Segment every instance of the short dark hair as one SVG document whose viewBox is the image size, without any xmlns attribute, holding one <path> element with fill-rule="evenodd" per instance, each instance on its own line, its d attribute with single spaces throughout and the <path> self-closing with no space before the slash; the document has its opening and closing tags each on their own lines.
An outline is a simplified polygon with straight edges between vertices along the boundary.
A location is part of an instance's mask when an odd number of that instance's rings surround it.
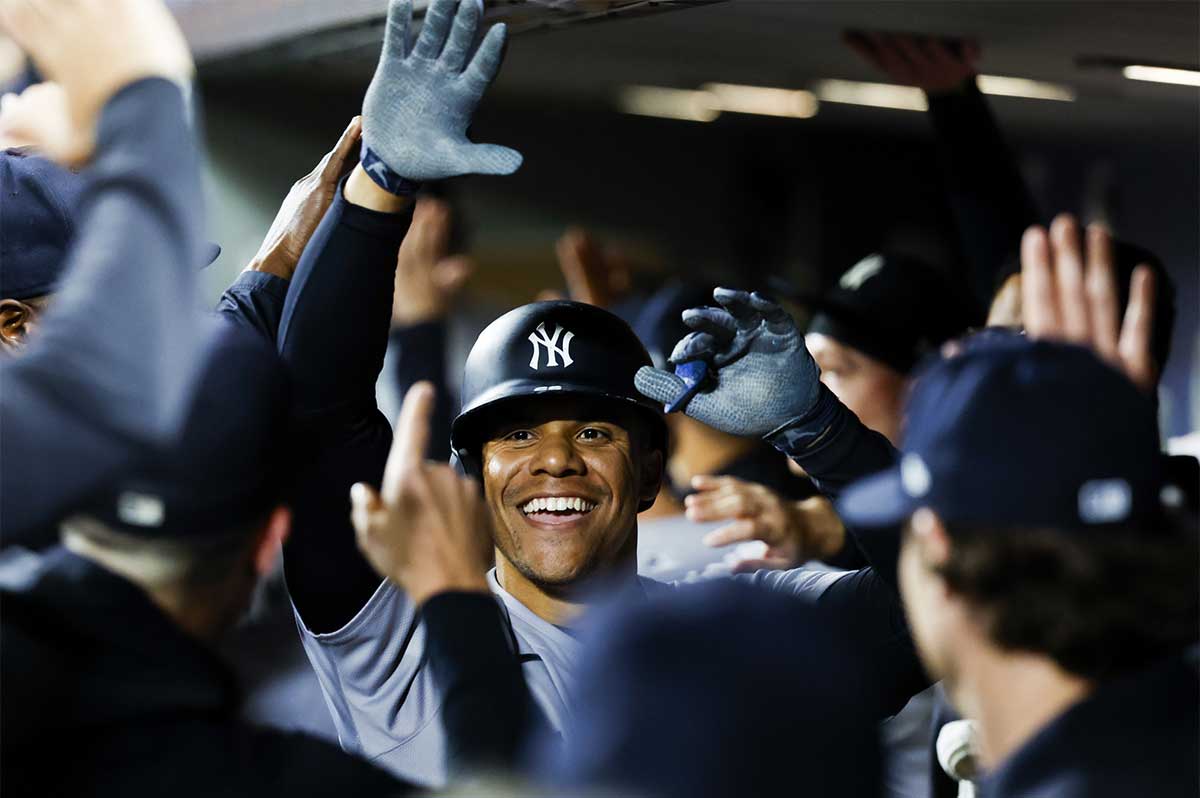
<svg viewBox="0 0 1200 798">
<path fill-rule="evenodd" d="M 1005 649 L 1044 653 L 1066 671 L 1090 679 L 1103 679 L 1129 672 L 1183 649 L 1200 639 L 1200 544 L 1194 519 L 1164 521 L 1169 530 L 1149 534 L 1145 530 L 1127 529 L 1084 532 L 1038 528 L 1000 529 L 977 525 L 947 524 L 952 544 L 948 561 L 937 569 L 948 586 L 980 610 L 992 642 Z"/>
</svg>

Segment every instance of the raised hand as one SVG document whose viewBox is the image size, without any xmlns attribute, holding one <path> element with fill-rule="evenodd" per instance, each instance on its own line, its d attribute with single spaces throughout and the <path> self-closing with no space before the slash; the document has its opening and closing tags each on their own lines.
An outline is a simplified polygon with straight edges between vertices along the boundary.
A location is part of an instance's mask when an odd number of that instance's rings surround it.
<svg viewBox="0 0 1200 798">
<path fill-rule="evenodd" d="M 1087 228 L 1086 262 L 1079 225 L 1073 216 L 1062 213 L 1053 220 L 1049 232 L 1039 226 L 1032 226 L 1024 233 L 1021 249 L 1021 306 L 1026 333 L 1032 338 L 1066 341 L 1088 347 L 1123 373 L 1144 392 L 1153 393 L 1157 384 L 1159 367 L 1152 354 L 1153 311 L 1155 287 L 1153 270 L 1146 264 L 1138 265 L 1132 272 L 1128 304 L 1122 321 L 1116 282 L 1116 270 L 1111 235 L 1103 226 L 1094 224 Z"/>
<path fill-rule="evenodd" d="M 410 51 L 408 35 L 412 16 L 411 0 L 391 0 L 381 57 L 363 103 L 363 133 L 366 146 L 393 174 L 411 181 L 433 180 L 464 174 L 510 174 L 520 166 L 523 157 L 514 150 L 496 145 L 471 143 L 465 135 L 481 96 L 495 77 L 503 57 L 507 28 L 502 24 L 492 26 L 468 64 L 469 55 L 483 10 L 480 0 L 432 0 L 419 37 Z"/>
<path fill-rule="evenodd" d="M 845 43 L 860 56 L 898 83 L 914 86 L 933 94 L 958 90 L 975 75 L 980 49 L 977 43 L 964 40 L 954 43 L 935 37 L 877 32 L 855 32 L 844 34 Z"/>
<path fill-rule="evenodd" d="M 29 147 L 41 155 L 65 166 L 75 167 L 84 163 L 90 156 L 94 143 L 89 131 L 81 130 L 73 123 L 66 93 L 59 84 L 47 82 L 29 86 L 19 94 L 7 94 L 0 98 L 0 148 Z"/>
<path fill-rule="evenodd" d="M 475 481 L 457 474 L 450 466 L 424 461 L 434 397 L 432 385 L 423 382 L 415 384 L 405 396 L 383 480 L 382 496 L 361 482 L 352 488 L 352 518 L 360 550 L 378 573 L 401 588 L 418 607 L 435 594 L 450 591 L 487 592 L 486 571 L 492 561 L 493 547 L 488 513 Z"/>
<path fill-rule="evenodd" d="M 804 346 L 803 338 L 789 315 L 777 304 L 756 293 L 717 288 L 713 297 L 721 307 L 692 308 L 683 314 L 684 323 L 695 330 L 677 344 L 669 361 L 675 366 L 703 361 L 715 375 L 714 384 L 694 395 L 682 409 L 689 416 L 719 430 L 736 435 L 761 437 L 814 408 L 818 397 L 820 370 Z M 634 379 L 639 392 L 668 406 L 689 391 L 687 382 L 675 374 L 643 366 Z"/>
<path fill-rule="evenodd" d="M 831 556 L 839 552 L 844 542 L 844 527 L 827 499 L 816 497 L 802 501 L 788 500 L 764 486 L 728 476 L 696 476 L 691 483 L 697 492 L 685 497 L 686 517 L 695 522 L 730 520 L 729 524 L 711 532 L 703 539 L 706 545 L 717 547 L 757 540 L 766 544 L 767 549 L 761 557 L 743 560 L 734 565 L 735 572 L 763 569 L 784 569 L 794 567 L 810 560 Z"/>
<path fill-rule="evenodd" d="M 392 321 L 395 326 L 409 326 L 443 318 L 473 272 L 473 261 L 466 255 L 448 255 L 451 215 L 449 204 L 431 197 L 421 197 L 416 204 L 411 225 L 399 250 L 396 270 Z"/>
<path fill-rule="evenodd" d="M 571 299 L 604 308 L 609 308 L 629 292 L 632 280 L 631 270 L 628 261 L 616 253 L 607 250 L 586 231 L 580 228 L 570 228 L 562 235 L 556 244 L 556 256 Z"/>
<path fill-rule="evenodd" d="M 357 147 L 361 134 L 361 117 L 354 117 L 333 149 L 325 155 L 309 174 L 296 181 L 285 198 L 256 256 L 246 268 L 247 271 L 261 271 L 291 280 L 306 245 L 333 201 L 339 182 L 357 163 Z"/>
<path fill-rule="evenodd" d="M 190 52 L 175 20 L 161 0 L 0 0 L 0 26 L 36 64 L 42 75 L 61 86 L 65 93 L 71 130 L 64 138 L 74 144 L 68 150 L 76 161 L 91 156 L 99 112 L 116 91 L 144 77 L 162 77 L 185 85 L 194 73 Z M 53 145 L 47 155 L 55 158 Z"/>
</svg>

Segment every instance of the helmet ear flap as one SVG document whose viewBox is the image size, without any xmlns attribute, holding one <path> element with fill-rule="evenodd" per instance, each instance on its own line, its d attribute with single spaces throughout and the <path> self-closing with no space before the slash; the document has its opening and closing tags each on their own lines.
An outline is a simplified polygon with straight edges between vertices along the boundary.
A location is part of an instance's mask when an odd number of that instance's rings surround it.
<svg viewBox="0 0 1200 798">
<path fill-rule="evenodd" d="M 481 465 L 476 458 L 471 455 L 466 449 L 455 449 L 452 452 L 449 464 L 461 475 L 470 477 L 481 482 L 482 476 L 482 472 Z"/>
</svg>

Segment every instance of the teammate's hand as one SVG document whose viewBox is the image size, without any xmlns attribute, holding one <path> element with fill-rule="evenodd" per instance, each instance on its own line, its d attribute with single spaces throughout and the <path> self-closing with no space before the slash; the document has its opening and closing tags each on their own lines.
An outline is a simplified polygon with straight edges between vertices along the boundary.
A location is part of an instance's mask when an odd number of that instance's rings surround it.
<svg viewBox="0 0 1200 798">
<path fill-rule="evenodd" d="M 958 90 L 975 75 L 980 49 L 976 42 L 961 40 L 953 43 L 937 37 L 877 32 L 855 32 L 844 33 L 845 43 L 860 56 L 898 83 L 917 87 L 931 94 L 944 93 Z"/>
<path fill-rule="evenodd" d="M 798 502 L 786 499 L 764 486 L 727 476 L 696 476 L 691 485 L 697 492 L 685 497 L 686 517 L 695 522 L 729 520 L 733 522 L 712 532 L 703 539 L 706 545 L 716 547 L 756 540 L 766 543 L 767 549 L 761 558 L 745 559 L 734 565 L 735 572 L 763 569 L 784 569 L 794 567 L 810 560 L 832 556 L 841 550 L 844 540 L 844 529 L 830 502 L 821 496 Z"/>
<path fill-rule="evenodd" d="M 632 277 L 629 262 L 617 253 L 607 249 L 581 228 L 570 228 L 561 236 L 556 244 L 556 256 L 571 299 L 604 308 L 610 308 L 631 290 Z"/>
<path fill-rule="evenodd" d="M 184 85 L 191 80 L 194 68 L 189 50 L 174 18 L 161 0 L 0 0 L 0 25 L 32 60 L 47 80 L 60 84 L 66 94 L 72 131 L 65 138 L 91 153 L 99 113 L 110 98 L 124 86 L 146 77 L 162 77 Z"/>
<path fill-rule="evenodd" d="M 510 174 L 520 166 L 523 157 L 514 150 L 497 145 L 473 144 L 465 135 L 481 96 L 495 77 L 503 57 L 507 29 L 502 23 L 491 27 L 468 65 L 468 59 L 482 12 L 481 0 L 434 0 L 427 9 L 422 30 L 410 53 L 408 37 L 412 14 L 411 0 L 391 0 L 381 57 L 363 103 L 364 144 L 396 175 L 414 181 L 439 179 L 464 174 Z"/>
<path fill-rule="evenodd" d="M 1061 214 L 1054 219 L 1049 232 L 1039 226 L 1029 227 L 1023 237 L 1021 251 L 1021 302 L 1025 330 L 1030 337 L 1065 341 L 1088 347 L 1123 373 L 1144 392 L 1154 393 L 1159 371 L 1151 350 L 1155 285 L 1153 271 L 1145 264 L 1137 266 L 1132 273 L 1128 304 L 1121 322 L 1112 240 L 1109 232 L 1101 225 L 1089 225 L 1087 232 L 1086 265 L 1081 234 L 1074 216 Z"/>
<path fill-rule="evenodd" d="M 470 256 L 448 254 L 452 210 L 446 202 L 430 197 L 422 197 L 417 201 L 411 225 L 398 252 L 393 304 L 392 323 L 396 326 L 408 326 L 444 318 L 475 269 Z"/>
<path fill-rule="evenodd" d="M 713 294 L 721 308 L 693 308 L 684 312 L 683 321 L 695 331 L 679 342 L 670 357 L 672 365 L 703 359 L 716 373 L 715 386 L 692 397 L 683 410 L 689 416 L 719 430 L 736 435 L 761 437 L 811 410 L 818 399 L 820 370 L 804 345 L 803 338 L 790 316 L 780 306 L 758 294 L 719 288 Z M 687 391 L 687 384 L 675 374 L 644 366 L 637 373 L 634 381 L 640 393 L 668 405 Z"/>
<path fill-rule="evenodd" d="M 448 591 L 488 592 L 485 574 L 493 558 L 493 547 L 488 512 L 475 482 L 456 473 L 450 466 L 424 461 L 435 391 L 429 383 L 421 382 L 414 385 L 405 396 L 383 480 L 382 496 L 361 482 L 352 488 L 352 517 L 360 550 L 379 574 L 403 589 L 418 606 L 434 595 Z"/>
<path fill-rule="evenodd" d="M 327 153 L 311 172 L 294 183 L 284 200 L 257 254 L 245 271 L 262 271 L 290 280 L 294 273 L 304 249 L 335 197 L 339 181 L 358 163 L 358 146 L 361 135 L 361 117 L 354 117 L 333 149 Z"/>
<path fill-rule="evenodd" d="M 93 148 L 93 140 L 72 123 L 67 97 L 62 87 L 55 83 L 47 82 L 29 86 L 19 94 L 7 94 L 0 98 L 0 148 L 29 147 L 45 157 L 67 167 L 78 167 L 87 160 Z"/>
</svg>

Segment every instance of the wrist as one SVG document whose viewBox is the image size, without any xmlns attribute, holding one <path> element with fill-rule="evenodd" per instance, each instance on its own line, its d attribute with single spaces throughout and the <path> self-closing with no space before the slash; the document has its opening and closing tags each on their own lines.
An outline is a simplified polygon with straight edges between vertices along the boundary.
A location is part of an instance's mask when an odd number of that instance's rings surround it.
<svg viewBox="0 0 1200 798">
<path fill-rule="evenodd" d="M 272 275 L 285 280 L 290 280 L 294 274 L 297 264 L 292 258 L 274 249 L 271 249 L 254 257 L 247 265 L 243 271 L 250 272 L 258 272 Z"/>
<path fill-rule="evenodd" d="M 343 196 L 348 203 L 374 211 L 385 213 L 398 213 L 406 209 L 412 202 L 412 196 L 402 196 L 388 192 L 375 182 L 360 162 L 352 171 L 344 183 Z"/>
</svg>

